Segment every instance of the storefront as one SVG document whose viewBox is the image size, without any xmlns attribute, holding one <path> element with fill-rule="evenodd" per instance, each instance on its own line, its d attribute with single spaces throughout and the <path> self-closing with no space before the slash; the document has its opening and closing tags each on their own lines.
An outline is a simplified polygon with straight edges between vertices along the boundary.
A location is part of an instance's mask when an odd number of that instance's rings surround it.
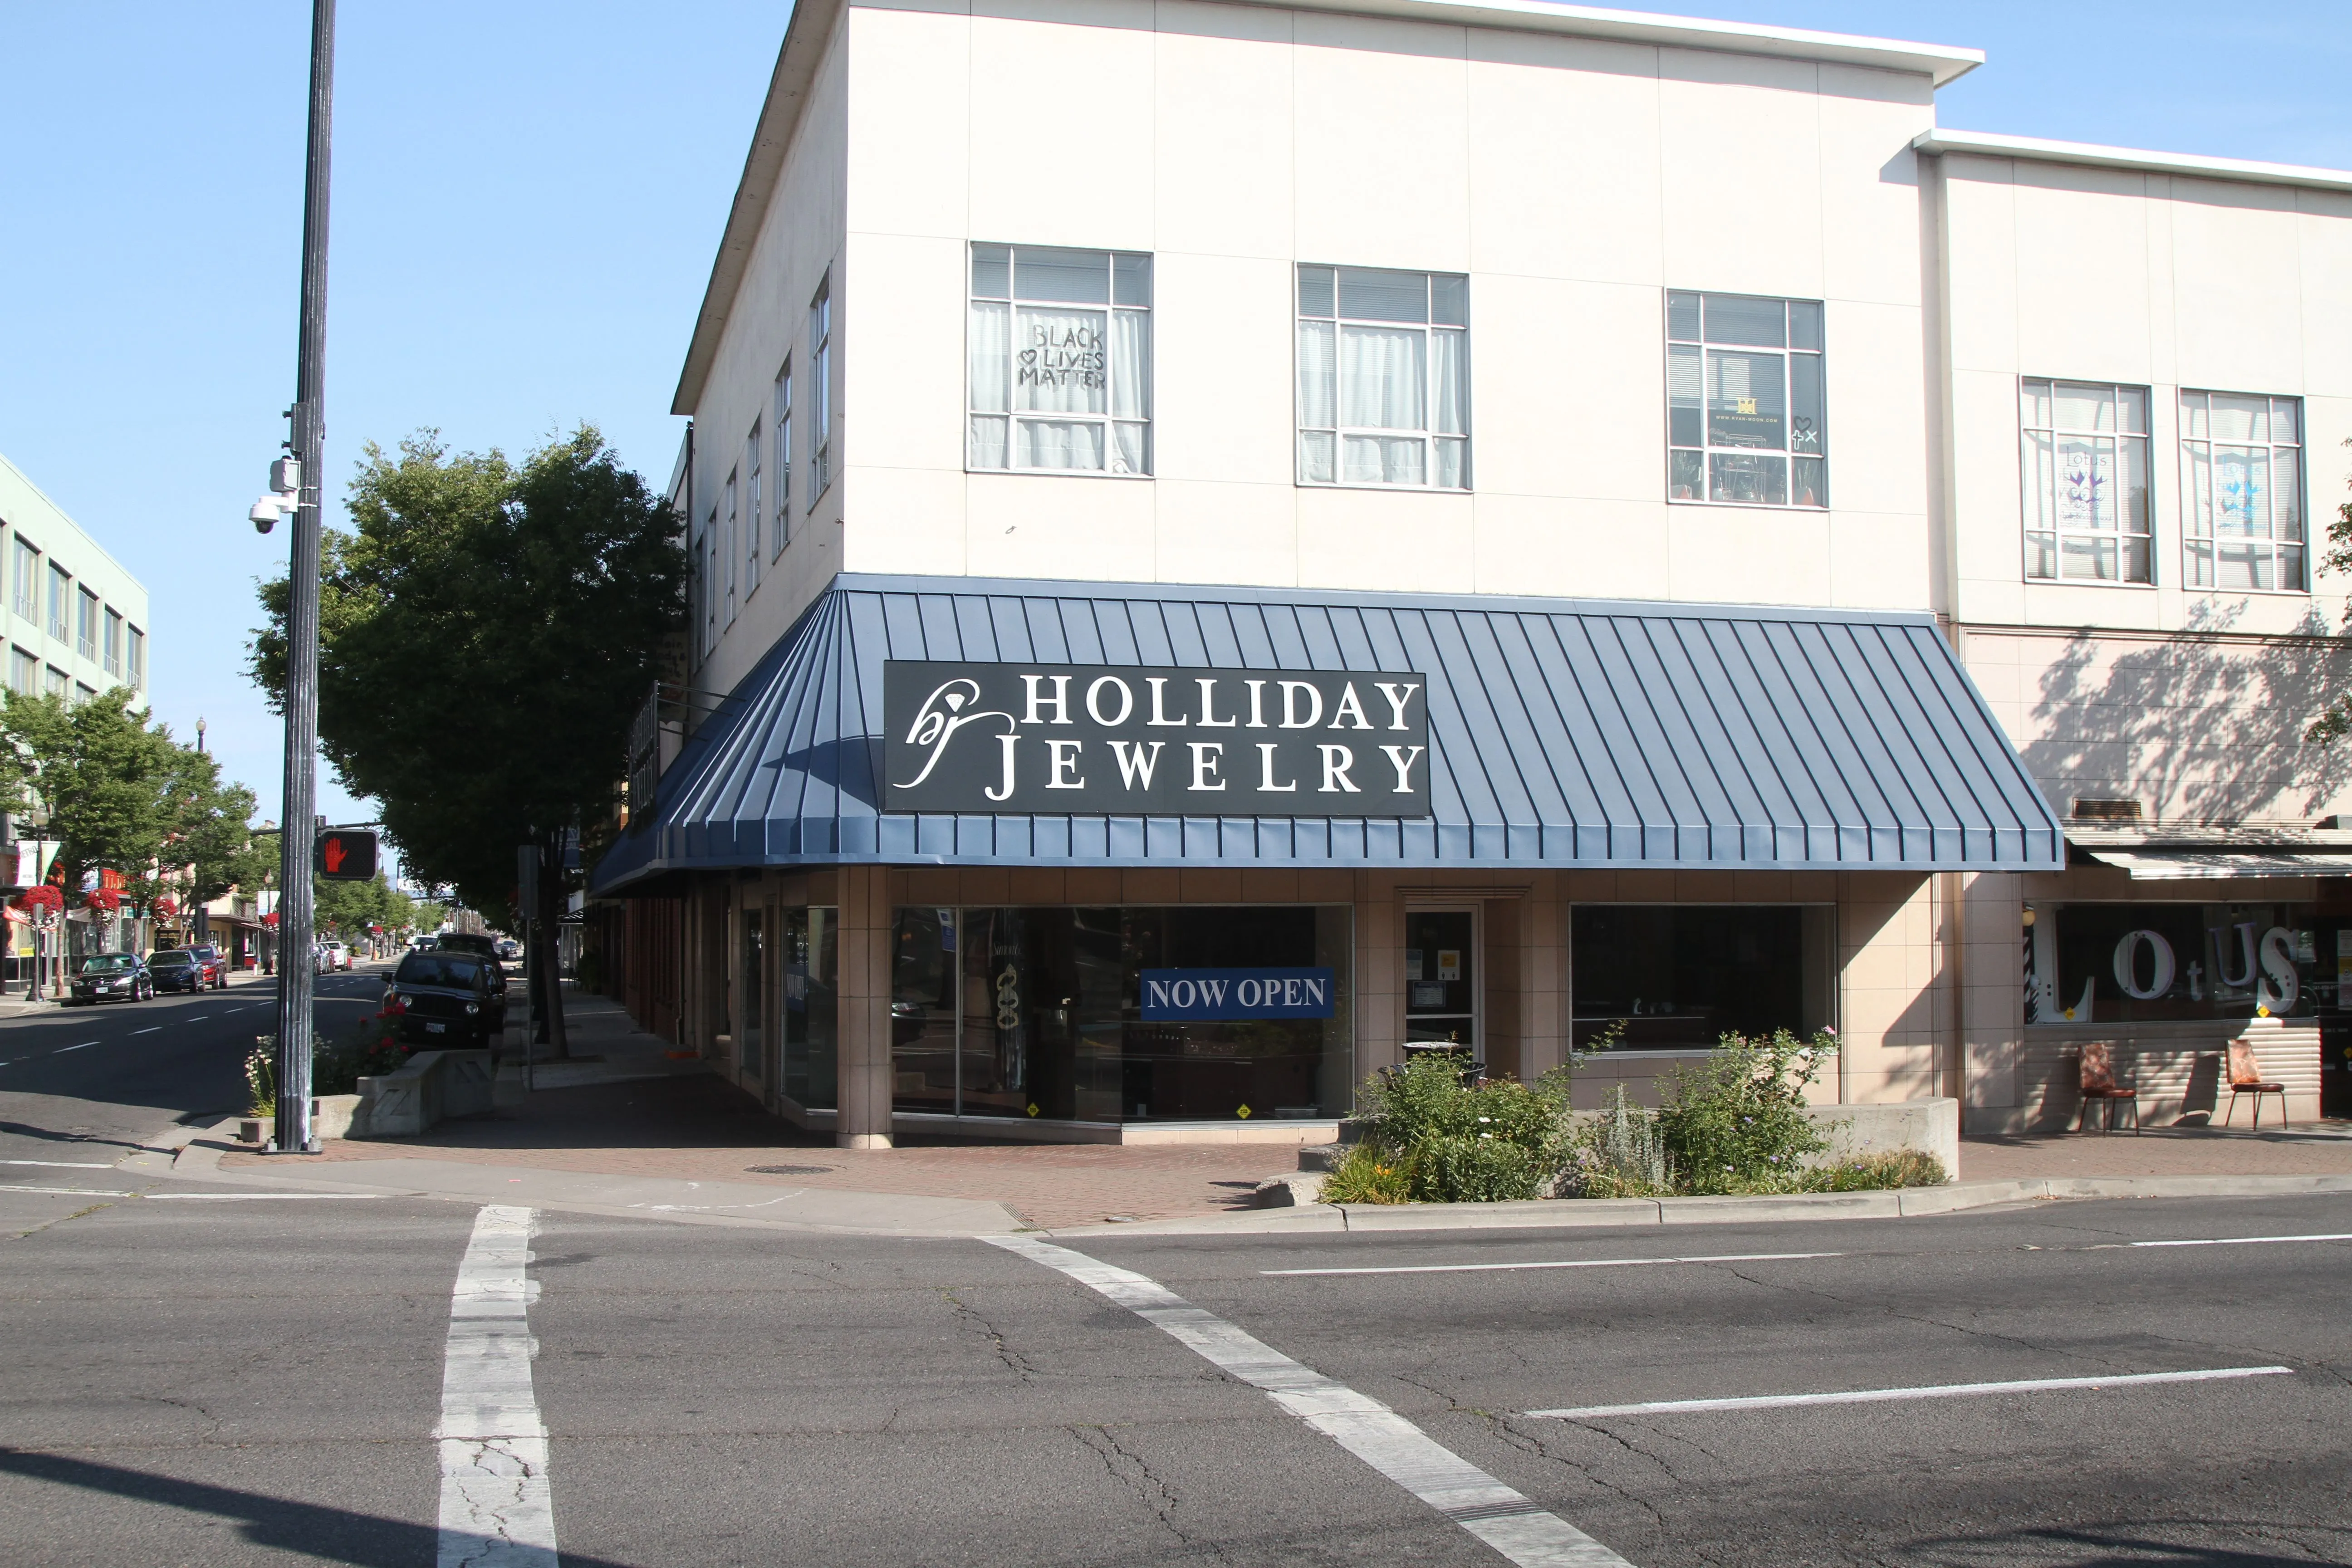
<svg viewBox="0 0 2352 1568">
<path fill-rule="evenodd" d="M 1591 1084 L 1648 1078 L 1733 1032 L 1839 1030 L 1850 1044 L 1834 1093 L 1874 1100 L 1956 1091 L 1957 1038 L 1932 1014 L 1953 873 L 2055 869 L 2060 831 L 1927 619 L 1899 615 L 843 576 L 694 735 L 593 873 L 596 898 L 677 900 L 681 916 L 680 1036 L 778 1113 L 862 1143 L 923 1130 L 1091 1140 L 1326 1137 L 1368 1072 L 1440 1048 L 1525 1078 L 1598 1048 Z"/>
</svg>

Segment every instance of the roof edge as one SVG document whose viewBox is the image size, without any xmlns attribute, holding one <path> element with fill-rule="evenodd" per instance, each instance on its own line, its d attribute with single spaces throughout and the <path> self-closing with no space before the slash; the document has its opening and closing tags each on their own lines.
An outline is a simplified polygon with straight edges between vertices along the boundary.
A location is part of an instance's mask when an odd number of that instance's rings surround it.
<svg viewBox="0 0 2352 1568">
<path fill-rule="evenodd" d="M 2189 177 L 2352 192 L 2352 172 L 2254 161 L 2148 151 L 1986 132 L 1976 132 L 1936 128 L 1920 134 L 1910 143 L 1916 152 L 1931 155 L 1958 153 Z"/>
</svg>

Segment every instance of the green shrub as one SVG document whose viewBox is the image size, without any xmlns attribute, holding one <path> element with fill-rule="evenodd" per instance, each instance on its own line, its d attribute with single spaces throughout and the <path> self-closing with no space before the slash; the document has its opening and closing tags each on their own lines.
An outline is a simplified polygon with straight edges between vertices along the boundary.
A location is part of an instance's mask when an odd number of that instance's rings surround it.
<svg viewBox="0 0 2352 1568">
<path fill-rule="evenodd" d="M 1850 1157 L 1806 1173 L 1816 1184 L 1811 1190 L 1832 1192 L 1885 1190 L 1897 1188 L 1942 1185 L 1949 1175 L 1937 1156 L 1917 1150 L 1903 1149 Z"/>
<path fill-rule="evenodd" d="M 1410 1202 L 1410 1174 L 1403 1162 L 1376 1143 L 1361 1142 L 1349 1146 L 1328 1173 L 1319 1190 L 1318 1200 L 1325 1203 L 1391 1205 Z"/>
<path fill-rule="evenodd" d="M 399 1069 L 413 1053 L 409 1047 L 398 1040 L 384 1014 L 363 1016 L 335 1037 L 314 1036 L 311 1088 L 313 1096 L 355 1093 L 360 1076 L 381 1076 Z M 278 1046 L 277 1036 L 257 1037 L 257 1047 L 246 1060 L 251 1116 L 273 1116 L 277 1096 L 276 1063 Z"/>
<path fill-rule="evenodd" d="M 1523 1200 L 1537 1197 L 1548 1173 L 1538 1164 L 1538 1152 L 1488 1131 L 1465 1136 L 1439 1134 L 1427 1137 L 1412 1148 L 1409 1173 L 1411 1195 L 1416 1202 L 1481 1203 Z"/>
<path fill-rule="evenodd" d="M 245 1074 L 248 1087 L 248 1115 L 255 1117 L 274 1117 L 277 1100 L 276 1072 L 277 1038 L 273 1036 L 257 1037 L 256 1046 L 245 1061 Z"/>
<path fill-rule="evenodd" d="M 1838 1047 L 1832 1032 L 1824 1029 L 1806 1042 L 1782 1029 L 1761 1040 L 1727 1033 L 1706 1062 L 1677 1069 L 1666 1081 L 1666 1101 L 1656 1116 L 1677 1192 L 1699 1194 L 1801 1190 L 1804 1183 L 1803 1156 L 1826 1150 L 1829 1142 L 1805 1115 L 1805 1090 Z"/>
</svg>

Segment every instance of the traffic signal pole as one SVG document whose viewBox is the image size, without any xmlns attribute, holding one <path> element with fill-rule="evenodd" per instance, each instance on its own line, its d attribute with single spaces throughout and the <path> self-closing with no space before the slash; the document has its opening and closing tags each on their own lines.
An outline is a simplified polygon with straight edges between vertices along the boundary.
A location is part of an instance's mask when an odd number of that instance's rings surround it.
<svg viewBox="0 0 2352 1568">
<path fill-rule="evenodd" d="M 273 1144 L 279 1152 L 317 1152 L 311 1125 L 313 976 L 310 957 L 313 930 L 312 864 L 316 819 L 318 626 L 323 462 L 323 381 L 326 313 L 331 101 L 335 0 L 313 0 L 297 394 L 289 447 L 299 464 L 300 483 L 290 541 L 279 921 L 278 1090 Z"/>
</svg>

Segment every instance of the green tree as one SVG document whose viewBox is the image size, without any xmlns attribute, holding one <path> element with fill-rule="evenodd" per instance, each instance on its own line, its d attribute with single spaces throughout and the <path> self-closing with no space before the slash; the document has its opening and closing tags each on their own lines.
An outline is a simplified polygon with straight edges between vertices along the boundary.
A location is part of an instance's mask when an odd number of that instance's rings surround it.
<svg viewBox="0 0 2352 1568">
<path fill-rule="evenodd" d="M 167 730 L 131 707 L 136 694 L 121 686 L 71 706 L 58 696 L 6 692 L 0 706 L 0 807 L 40 823 L 40 833 L 59 845 L 54 862 L 66 889 L 78 889 L 88 874 L 103 867 L 131 875 L 146 871 L 178 819 L 173 792 L 181 775 L 183 750 L 173 742 Z"/>
<path fill-rule="evenodd" d="M 275 833 L 258 833 L 250 826 L 258 805 L 253 791 L 240 784 L 222 780 L 216 760 L 208 753 L 179 747 L 171 781 L 171 819 L 161 857 L 166 866 L 191 867 L 194 881 L 187 895 L 197 905 L 219 897 L 234 887 L 255 891 L 270 881 L 278 867 L 278 840 Z"/>
<path fill-rule="evenodd" d="M 349 496 L 354 530 L 322 552 L 319 719 L 321 750 L 348 790 L 381 802 L 385 829 L 410 873 L 486 911 L 513 908 L 518 846 L 537 844 L 551 860 L 567 831 L 608 816 L 624 765 L 628 724 L 654 679 L 664 646 L 684 625 L 686 563 L 670 509 L 585 426 L 513 465 L 499 452 L 453 455 L 431 431 L 404 442 L 394 455 L 371 445 Z M 252 674 L 276 701 L 283 699 L 285 586 L 282 581 L 262 588 L 267 622 L 253 641 Z M 539 918 L 551 926 L 563 903 L 564 878 L 541 877 Z"/>
<path fill-rule="evenodd" d="M 2326 548 L 2318 562 L 2319 572 L 2341 577 L 2352 577 L 2352 500 L 2339 504 L 2328 526 Z M 2347 694 L 2329 703 L 2305 731 L 2305 743 L 2327 744 L 2352 733 L 2352 694 Z M 2347 601 L 2345 616 L 2345 635 L 2352 638 L 2352 601 Z"/>
</svg>

